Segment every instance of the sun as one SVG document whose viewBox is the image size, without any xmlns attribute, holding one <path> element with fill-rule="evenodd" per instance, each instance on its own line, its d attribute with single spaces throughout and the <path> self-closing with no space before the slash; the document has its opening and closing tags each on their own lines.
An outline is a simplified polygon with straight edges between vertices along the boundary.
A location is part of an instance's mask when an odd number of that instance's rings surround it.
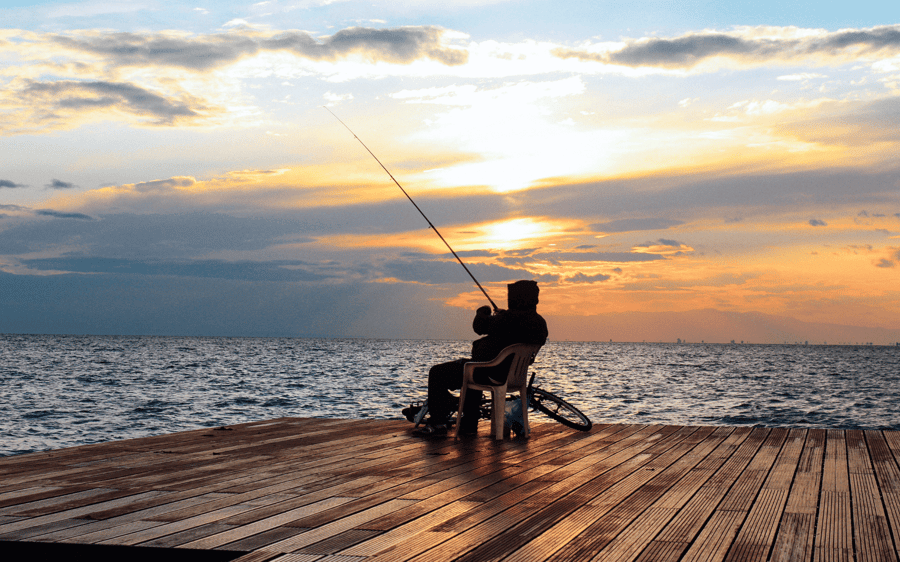
<svg viewBox="0 0 900 562">
<path fill-rule="evenodd" d="M 518 218 L 504 221 L 487 226 L 486 238 L 490 243 L 501 245 L 507 245 L 533 238 L 539 235 L 543 230 L 542 225 L 530 218 Z"/>
</svg>

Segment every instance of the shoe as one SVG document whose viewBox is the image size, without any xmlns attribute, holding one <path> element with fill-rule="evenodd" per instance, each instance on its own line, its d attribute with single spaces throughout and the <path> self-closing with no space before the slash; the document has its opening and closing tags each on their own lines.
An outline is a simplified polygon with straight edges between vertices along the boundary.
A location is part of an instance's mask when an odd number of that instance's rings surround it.
<svg viewBox="0 0 900 562">
<path fill-rule="evenodd" d="M 422 406 L 418 404 L 413 404 L 408 407 L 401 410 L 401 412 L 406 418 L 409 422 L 415 423 L 415 418 L 421 410 Z"/>
<path fill-rule="evenodd" d="M 414 435 L 423 437 L 440 436 L 446 436 L 448 432 L 447 426 L 444 424 L 423 424 L 413 430 Z"/>
</svg>

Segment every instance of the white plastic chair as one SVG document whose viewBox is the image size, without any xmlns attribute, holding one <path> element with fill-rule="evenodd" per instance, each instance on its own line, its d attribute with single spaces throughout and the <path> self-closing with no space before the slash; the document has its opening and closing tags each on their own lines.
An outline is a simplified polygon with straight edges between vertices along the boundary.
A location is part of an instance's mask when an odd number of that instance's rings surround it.
<svg viewBox="0 0 900 562">
<path fill-rule="evenodd" d="M 521 399 L 524 435 L 528 435 L 530 431 L 528 421 L 527 372 L 541 346 L 533 344 L 514 344 L 503 349 L 493 360 L 484 362 L 465 362 L 463 381 L 460 393 L 455 435 L 458 439 L 467 389 L 489 391 L 492 395 L 491 431 L 495 439 L 503 440 L 506 397 L 507 393 L 518 392 Z M 500 385 L 481 384 L 474 381 L 474 375 L 477 368 L 496 366 L 500 364 L 510 355 L 514 355 L 506 382 Z"/>
</svg>

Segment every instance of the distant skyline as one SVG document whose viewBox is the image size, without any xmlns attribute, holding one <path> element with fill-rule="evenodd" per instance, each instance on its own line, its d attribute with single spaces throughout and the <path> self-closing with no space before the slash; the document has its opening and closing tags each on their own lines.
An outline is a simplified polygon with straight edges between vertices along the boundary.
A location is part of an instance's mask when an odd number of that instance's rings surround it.
<svg viewBox="0 0 900 562">
<path fill-rule="evenodd" d="M 0 333 L 471 338 L 471 314 L 486 300 L 402 193 L 325 106 L 351 127 L 405 188 L 463 259 L 497 304 L 505 306 L 505 283 L 524 278 L 541 282 L 541 310 L 555 340 L 860 343 L 893 344 L 900 341 L 900 32 L 897 9 L 883 2 L 834 3 L 590 2 L 472 0 L 184 2 L 182 1 L 4 2 L 0 14 Z"/>
</svg>

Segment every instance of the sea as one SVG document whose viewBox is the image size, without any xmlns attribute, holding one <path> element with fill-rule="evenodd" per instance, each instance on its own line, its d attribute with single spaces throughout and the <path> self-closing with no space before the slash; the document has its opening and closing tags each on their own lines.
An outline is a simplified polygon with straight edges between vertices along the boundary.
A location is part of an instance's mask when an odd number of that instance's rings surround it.
<svg viewBox="0 0 900 562">
<path fill-rule="evenodd" d="M 429 365 L 468 356 L 471 341 L 347 339 L 0 335 L 0 456 L 283 417 L 402 419 L 401 408 L 424 399 Z M 594 423 L 806 427 L 856 429 L 900 429 L 900 346 L 776 345 L 675 343 L 550 342 L 543 347 L 532 369 L 536 386 L 559 395 L 589 416 Z"/>
</svg>

